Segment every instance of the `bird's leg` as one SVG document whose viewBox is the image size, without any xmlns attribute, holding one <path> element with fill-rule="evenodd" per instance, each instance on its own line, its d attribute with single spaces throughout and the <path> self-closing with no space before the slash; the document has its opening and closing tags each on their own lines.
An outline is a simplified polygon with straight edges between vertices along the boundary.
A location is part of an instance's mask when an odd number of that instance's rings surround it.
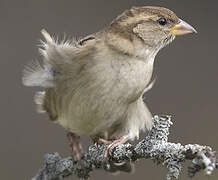
<svg viewBox="0 0 218 180">
<path fill-rule="evenodd" d="M 99 143 L 104 144 L 107 146 L 106 150 L 104 154 L 104 159 L 107 159 L 109 154 L 110 155 L 111 155 L 114 148 L 122 144 L 123 144 L 129 140 L 129 136 L 124 136 L 116 140 L 112 141 L 108 141 L 100 138 L 98 141 Z"/>
<path fill-rule="evenodd" d="M 79 136 L 78 136 L 71 132 L 68 132 L 67 134 L 67 138 L 68 138 L 70 146 L 72 150 L 72 158 L 75 154 L 77 160 L 80 161 L 81 157 L 80 159 L 80 153 L 83 151 L 82 146 L 79 140 Z"/>
</svg>

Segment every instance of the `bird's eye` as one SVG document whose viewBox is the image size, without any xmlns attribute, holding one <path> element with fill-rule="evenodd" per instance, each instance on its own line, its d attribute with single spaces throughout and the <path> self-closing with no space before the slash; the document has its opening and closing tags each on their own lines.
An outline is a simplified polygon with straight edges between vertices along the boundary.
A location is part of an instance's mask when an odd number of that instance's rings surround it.
<svg viewBox="0 0 218 180">
<path fill-rule="evenodd" d="M 163 26 L 164 25 L 168 22 L 167 21 L 164 17 L 161 17 L 158 21 L 159 24 Z"/>
</svg>

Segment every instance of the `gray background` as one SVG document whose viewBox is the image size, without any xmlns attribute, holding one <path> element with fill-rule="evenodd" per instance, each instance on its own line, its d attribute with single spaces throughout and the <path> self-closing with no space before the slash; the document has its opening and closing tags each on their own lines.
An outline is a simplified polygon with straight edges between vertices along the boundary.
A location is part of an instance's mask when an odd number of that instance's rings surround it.
<svg viewBox="0 0 218 180">
<path fill-rule="evenodd" d="M 218 114 L 218 38 L 218 14 L 217 9 L 218 1 L 180 0 L 145 1 L 140 0 L 44 0 L 0 0 L 0 80 L 1 84 L 0 93 L 1 118 L 0 123 L 0 179 L 9 180 L 15 179 L 19 180 L 30 179 L 43 164 L 43 155 L 47 152 L 57 151 L 64 157 L 70 155 L 64 129 L 50 122 L 47 117 L 36 113 L 33 98 L 34 92 L 39 88 L 28 88 L 23 86 L 21 82 L 22 70 L 25 64 L 31 60 L 39 57 L 37 46 L 41 37 L 40 30 L 45 27 L 49 32 L 63 37 L 64 33 L 72 37 L 77 37 L 98 31 L 124 10 L 133 6 L 154 5 L 167 7 L 175 12 L 181 18 L 185 20 L 195 27 L 199 33 L 178 38 L 169 46 L 161 51 L 156 58 L 155 73 L 158 77 L 155 86 L 147 95 L 147 101 L 151 111 L 155 114 L 171 114 L 174 118 L 174 125 L 171 129 L 170 141 L 184 143 L 196 143 L 210 145 L 218 150 L 217 136 Z M 114 177 L 102 171 L 95 171 L 90 179 L 150 179 L 154 180 L 165 179 L 166 170 L 162 167 L 155 165 L 149 160 L 137 162 L 135 175 L 123 174 Z M 202 180 L 207 178 L 201 172 L 195 179 Z M 185 168 L 180 179 L 187 179 Z M 218 178 L 217 172 L 209 179 L 214 180 Z"/>
</svg>

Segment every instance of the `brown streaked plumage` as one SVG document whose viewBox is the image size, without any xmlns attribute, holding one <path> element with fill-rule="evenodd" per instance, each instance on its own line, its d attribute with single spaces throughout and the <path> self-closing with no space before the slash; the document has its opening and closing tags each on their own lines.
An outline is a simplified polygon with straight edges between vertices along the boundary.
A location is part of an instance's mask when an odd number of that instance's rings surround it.
<svg viewBox="0 0 218 180">
<path fill-rule="evenodd" d="M 119 16 L 109 25 L 104 30 L 86 37 L 78 41 L 70 42 L 68 41 L 60 43 L 56 41 L 43 29 L 42 33 L 45 39 L 40 50 L 43 57 L 42 66 L 36 63 L 26 68 L 24 72 L 23 83 L 28 86 L 42 86 L 46 91 L 37 93 L 36 98 L 36 102 L 38 106 L 39 112 L 47 112 L 51 120 L 59 124 L 75 135 L 87 135 L 94 139 L 100 139 L 101 142 L 108 144 L 108 150 L 105 154 L 105 156 L 116 146 L 130 139 L 132 140 L 139 137 L 139 132 L 152 127 L 152 116 L 142 99 L 143 94 L 147 91 L 152 76 L 154 59 L 159 50 L 172 41 L 176 35 L 181 35 L 196 32 L 192 27 L 180 19 L 171 11 L 165 8 L 145 6 L 146 7 L 134 7 L 126 11 Z M 71 144 L 78 159 L 78 142 Z M 72 140 L 76 138 L 69 138 Z"/>
</svg>

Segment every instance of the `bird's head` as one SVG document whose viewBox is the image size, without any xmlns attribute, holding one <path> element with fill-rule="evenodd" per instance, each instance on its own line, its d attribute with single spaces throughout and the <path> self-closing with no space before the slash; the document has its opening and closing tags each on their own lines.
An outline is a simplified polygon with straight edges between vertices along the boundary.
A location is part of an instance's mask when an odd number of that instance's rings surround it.
<svg viewBox="0 0 218 180">
<path fill-rule="evenodd" d="M 196 33 L 196 30 L 190 25 L 184 21 L 178 18 L 175 13 L 166 8 L 158 7 L 144 6 L 146 7 L 134 7 L 129 10 L 127 10 L 115 19 L 106 30 L 110 37 L 110 43 L 120 50 L 130 54 L 134 54 L 136 52 L 135 47 L 135 43 L 141 42 L 146 48 L 157 52 L 162 48 L 171 42 L 177 36 L 183 35 L 191 33 Z"/>
</svg>

